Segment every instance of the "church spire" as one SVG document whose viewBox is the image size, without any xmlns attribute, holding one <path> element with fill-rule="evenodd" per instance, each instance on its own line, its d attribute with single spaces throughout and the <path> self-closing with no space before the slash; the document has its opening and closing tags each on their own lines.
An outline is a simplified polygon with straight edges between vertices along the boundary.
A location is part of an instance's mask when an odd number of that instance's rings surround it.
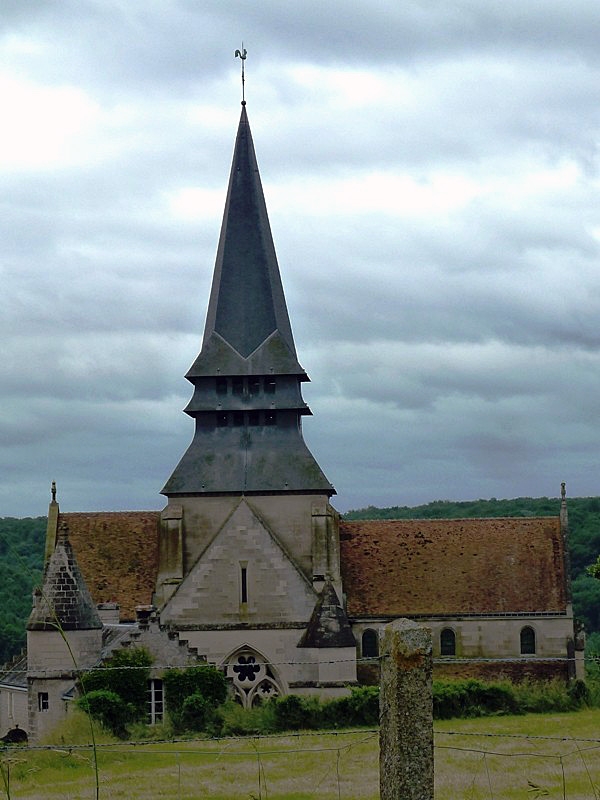
<svg viewBox="0 0 600 800">
<path fill-rule="evenodd" d="M 186 376 L 196 389 L 185 411 L 196 420 L 196 431 L 193 441 L 162 491 L 165 495 L 276 493 L 335 493 L 302 439 L 301 416 L 311 413 L 301 395 L 301 383 L 309 378 L 298 362 L 246 109 L 244 101 L 238 127 L 201 351 Z"/>
<path fill-rule="evenodd" d="M 298 374 L 306 380 L 305 372 L 298 363 L 262 187 L 245 104 L 243 104 L 237 134 L 205 328 L 202 350 L 186 377 L 190 379 L 217 372 L 272 372 Z"/>
</svg>

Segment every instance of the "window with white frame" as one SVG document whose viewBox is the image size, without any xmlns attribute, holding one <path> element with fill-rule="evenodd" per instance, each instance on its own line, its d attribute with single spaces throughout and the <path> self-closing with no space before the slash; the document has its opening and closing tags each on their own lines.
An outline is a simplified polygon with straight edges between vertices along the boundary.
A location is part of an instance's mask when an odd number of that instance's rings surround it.
<svg viewBox="0 0 600 800">
<path fill-rule="evenodd" d="M 149 724 L 154 724 L 162 722 L 164 713 L 164 705 L 163 682 L 161 679 L 150 679 L 148 682 L 148 695 L 147 704 L 148 720 Z"/>
</svg>

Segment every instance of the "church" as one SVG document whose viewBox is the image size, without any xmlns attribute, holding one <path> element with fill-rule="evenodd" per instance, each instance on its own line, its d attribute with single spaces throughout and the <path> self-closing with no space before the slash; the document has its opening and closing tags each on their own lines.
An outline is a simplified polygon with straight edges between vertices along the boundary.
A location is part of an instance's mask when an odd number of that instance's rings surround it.
<svg viewBox="0 0 600 800">
<path fill-rule="evenodd" d="M 406 616 L 432 629 L 436 671 L 450 675 L 573 677 L 582 665 L 575 647 L 568 567 L 568 519 L 564 485 L 555 517 L 500 519 L 343 521 L 330 502 L 336 491 L 303 440 L 302 424 L 311 411 L 301 396 L 303 383 L 309 380 L 297 357 L 246 108 L 243 100 L 201 349 L 185 377 L 194 387 L 185 412 L 193 419 L 194 437 L 162 489 L 166 502 L 162 512 L 62 512 L 53 485 L 48 517 L 44 576 L 27 626 L 28 654 L 0 675 L 0 736 L 17 725 L 37 741 L 67 714 L 74 698 L 75 654 L 79 670 L 99 664 L 118 647 L 144 646 L 154 655 L 156 670 L 149 691 L 149 720 L 162 718 L 160 667 L 207 662 L 224 670 L 237 700 L 247 708 L 268 697 L 293 693 L 335 696 L 360 683 L 377 681 L 378 636 L 387 623 Z"/>
</svg>

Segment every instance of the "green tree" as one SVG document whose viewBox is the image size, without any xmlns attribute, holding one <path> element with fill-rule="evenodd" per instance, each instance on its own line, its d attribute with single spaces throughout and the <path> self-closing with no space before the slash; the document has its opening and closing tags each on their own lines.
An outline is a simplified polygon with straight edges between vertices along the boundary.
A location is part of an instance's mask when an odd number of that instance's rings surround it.
<svg viewBox="0 0 600 800">
<path fill-rule="evenodd" d="M 127 724 L 146 719 L 148 683 L 150 676 L 150 667 L 153 660 L 147 649 L 140 647 L 135 647 L 115 651 L 111 657 L 105 661 L 103 665 L 84 674 L 81 680 L 81 707 L 110 727 L 116 735 L 121 736 Z M 115 728 L 109 720 L 114 720 Z M 120 704 L 115 698 L 120 699 Z"/>
</svg>

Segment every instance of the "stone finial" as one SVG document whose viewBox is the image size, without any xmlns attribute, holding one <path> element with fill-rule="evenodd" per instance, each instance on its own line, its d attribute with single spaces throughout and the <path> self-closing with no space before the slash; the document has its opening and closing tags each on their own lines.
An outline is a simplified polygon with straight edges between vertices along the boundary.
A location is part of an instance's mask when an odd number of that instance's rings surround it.
<svg viewBox="0 0 600 800">
<path fill-rule="evenodd" d="M 53 480 L 51 484 L 51 501 L 53 504 L 56 503 L 56 482 Z"/>
<path fill-rule="evenodd" d="M 561 482 L 561 497 L 562 501 L 566 501 L 566 482 L 562 481 L 564 482 Z"/>
</svg>

